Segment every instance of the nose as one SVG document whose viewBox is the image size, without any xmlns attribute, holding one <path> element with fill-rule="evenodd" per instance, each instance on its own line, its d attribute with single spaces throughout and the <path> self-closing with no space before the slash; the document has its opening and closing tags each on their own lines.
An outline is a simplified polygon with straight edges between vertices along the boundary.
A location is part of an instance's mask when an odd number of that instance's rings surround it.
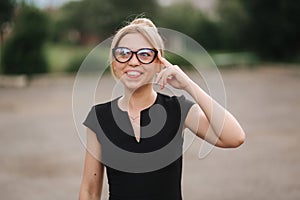
<svg viewBox="0 0 300 200">
<path fill-rule="evenodd" d="M 140 65 L 140 61 L 137 59 L 137 55 L 135 54 L 134 53 L 132 57 L 129 61 L 128 64 L 131 66 L 136 66 Z"/>
</svg>

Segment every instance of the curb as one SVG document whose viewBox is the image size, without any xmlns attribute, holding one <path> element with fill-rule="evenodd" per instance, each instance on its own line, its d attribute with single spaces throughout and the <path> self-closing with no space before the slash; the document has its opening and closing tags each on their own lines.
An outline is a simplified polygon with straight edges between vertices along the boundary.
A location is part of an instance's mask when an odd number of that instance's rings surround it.
<svg viewBox="0 0 300 200">
<path fill-rule="evenodd" d="M 28 77 L 25 75 L 0 75 L 0 88 L 23 88 L 27 86 L 28 84 Z"/>
</svg>

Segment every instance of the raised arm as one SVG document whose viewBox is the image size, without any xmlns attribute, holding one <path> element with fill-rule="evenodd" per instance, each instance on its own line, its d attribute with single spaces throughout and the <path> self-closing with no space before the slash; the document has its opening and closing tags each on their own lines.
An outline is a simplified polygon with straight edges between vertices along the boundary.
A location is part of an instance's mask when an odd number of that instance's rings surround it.
<svg viewBox="0 0 300 200">
<path fill-rule="evenodd" d="M 87 147 L 83 174 L 82 181 L 80 189 L 79 198 L 79 200 L 99 200 L 101 197 L 102 187 L 103 183 L 104 169 L 104 165 L 100 162 L 101 150 L 100 145 L 97 139 L 96 135 L 91 129 L 87 128 Z"/>
<path fill-rule="evenodd" d="M 185 127 L 189 128 L 193 132 L 199 137 L 216 146 L 226 148 L 232 148 L 240 146 L 244 142 L 245 138 L 245 134 L 243 130 L 238 122 L 235 118 L 229 111 L 224 108 L 213 99 L 201 88 L 188 77 L 177 65 L 173 65 L 159 54 L 158 57 L 161 63 L 166 67 L 157 75 L 156 82 L 161 84 L 161 88 L 164 88 L 165 84 L 169 84 L 173 87 L 179 89 L 185 90 L 187 92 L 193 97 L 197 104 L 192 107 L 189 112 L 185 121 Z"/>
<path fill-rule="evenodd" d="M 245 133 L 236 119 L 229 111 L 225 109 L 213 99 L 203 90 L 194 82 L 190 82 L 190 83 L 186 90 L 195 100 L 198 103 L 192 107 L 189 112 L 185 121 L 185 126 L 201 138 L 214 145 L 219 147 L 226 148 L 234 148 L 240 146 L 244 142 L 245 138 Z"/>
</svg>

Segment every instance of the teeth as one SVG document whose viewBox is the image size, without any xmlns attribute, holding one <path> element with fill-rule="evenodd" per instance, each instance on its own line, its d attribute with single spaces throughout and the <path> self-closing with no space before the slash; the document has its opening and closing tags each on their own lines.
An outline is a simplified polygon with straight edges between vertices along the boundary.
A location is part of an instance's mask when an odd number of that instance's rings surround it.
<svg viewBox="0 0 300 200">
<path fill-rule="evenodd" d="M 128 71 L 127 74 L 131 76 L 138 76 L 142 73 L 135 71 Z"/>
</svg>

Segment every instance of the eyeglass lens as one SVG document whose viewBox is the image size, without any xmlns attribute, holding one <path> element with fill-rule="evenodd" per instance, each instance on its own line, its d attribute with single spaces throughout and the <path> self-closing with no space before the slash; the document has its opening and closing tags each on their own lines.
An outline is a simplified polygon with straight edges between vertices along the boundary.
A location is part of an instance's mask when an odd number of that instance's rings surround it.
<svg viewBox="0 0 300 200">
<path fill-rule="evenodd" d="M 140 62 L 144 64 L 148 64 L 152 62 L 155 58 L 157 54 L 157 51 L 153 49 L 147 48 L 142 48 L 135 52 L 130 50 L 130 49 L 123 47 L 118 47 L 113 49 L 113 54 L 115 58 L 118 62 L 123 63 L 128 62 L 133 56 L 133 54 L 136 54 L 137 58 Z"/>
</svg>

